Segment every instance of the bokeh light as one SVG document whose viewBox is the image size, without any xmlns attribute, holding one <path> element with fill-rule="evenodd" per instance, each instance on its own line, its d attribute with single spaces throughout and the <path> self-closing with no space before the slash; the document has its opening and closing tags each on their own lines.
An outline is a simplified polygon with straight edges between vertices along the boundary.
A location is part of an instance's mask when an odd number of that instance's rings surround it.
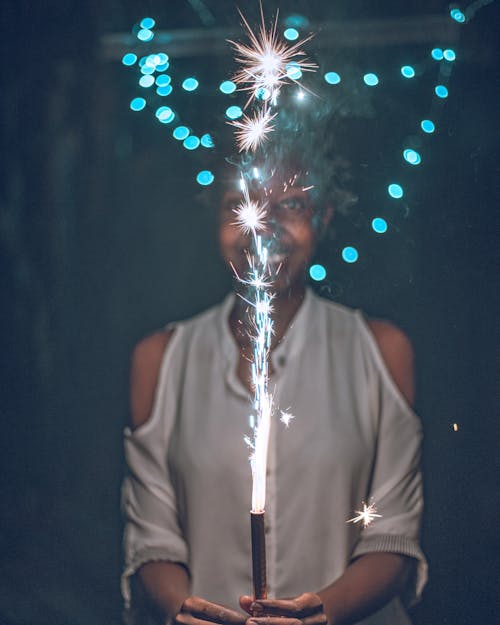
<svg viewBox="0 0 500 625">
<path fill-rule="evenodd" d="M 287 28 L 284 32 L 284 36 L 287 40 L 292 41 L 293 41 L 297 40 L 299 36 L 299 32 L 296 29 L 291 27 L 292 28 Z"/>
<path fill-rule="evenodd" d="M 441 61 L 444 57 L 443 50 L 440 48 L 434 48 L 433 50 L 432 48 L 431 54 L 432 58 L 437 61 Z"/>
<path fill-rule="evenodd" d="M 376 86 L 379 82 L 378 76 L 374 73 L 368 73 L 363 76 L 363 79 L 366 85 L 371 87 L 372 86 Z"/>
<path fill-rule="evenodd" d="M 139 85 L 144 88 L 148 88 L 152 86 L 154 84 L 155 80 L 153 76 L 149 75 L 144 75 L 140 78 L 139 83 Z"/>
<path fill-rule="evenodd" d="M 407 148 L 403 152 L 403 156 L 404 158 L 409 164 L 414 165 L 419 165 L 421 162 L 421 156 L 416 150 Z"/>
<path fill-rule="evenodd" d="M 287 76 L 293 80 L 297 80 L 301 78 L 302 76 L 302 72 L 300 66 L 297 62 L 291 62 L 286 65 L 286 70 Z"/>
<path fill-rule="evenodd" d="M 443 53 L 444 59 L 447 61 L 451 62 L 456 60 L 456 54 L 454 50 L 450 49 L 445 49 Z"/>
<path fill-rule="evenodd" d="M 140 70 L 142 75 L 151 75 L 155 73 L 156 69 L 155 67 L 146 63 L 144 63 L 141 68 Z"/>
<path fill-rule="evenodd" d="M 342 256 L 343 260 L 347 263 L 354 263 L 358 260 L 359 256 L 359 254 L 356 248 L 351 246 L 346 246 L 342 251 Z"/>
<path fill-rule="evenodd" d="M 184 147 L 188 150 L 193 150 L 197 149 L 200 145 L 201 141 L 198 137 L 194 135 L 190 135 L 185 139 L 183 143 Z"/>
<path fill-rule="evenodd" d="M 336 72 L 330 71 L 332 72 L 327 72 L 324 76 L 324 80 L 329 84 L 333 85 L 337 84 L 341 82 L 341 78 L 339 74 Z"/>
<path fill-rule="evenodd" d="M 189 77 L 184 80 L 182 84 L 182 88 L 186 91 L 191 92 L 197 89 L 199 85 L 199 83 L 197 79 L 193 77 Z"/>
<path fill-rule="evenodd" d="M 185 140 L 188 136 L 189 136 L 190 132 L 189 128 L 185 126 L 179 126 L 174 129 L 173 133 L 173 137 L 178 140 L 181 141 Z"/>
<path fill-rule="evenodd" d="M 268 89 L 264 87 L 259 87 L 255 92 L 255 98 L 258 100 L 266 100 L 270 98 L 271 96 L 271 91 Z"/>
<path fill-rule="evenodd" d="M 428 119 L 425 119 L 421 121 L 421 127 L 424 132 L 429 134 L 434 132 L 435 130 L 435 123 Z"/>
<path fill-rule="evenodd" d="M 158 119 L 161 123 L 167 124 L 172 122 L 175 118 L 175 114 L 173 110 L 169 107 L 165 106 L 160 106 L 157 110 L 155 114 Z"/>
<path fill-rule="evenodd" d="M 171 81 L 171 77 L 170 76 L 165 74 L 160 74 L 156 79 L 156 85 L 160 87 L 166 86 L 170 85 Z"/>
<path fill-rule="evenodd" d="M 448 96 L 448 90 L 446 86 L 442 85 L 437 85 L 435 88 L 435 92 L 438 97 L 441 98 L 447 98 Z"/>
<path fill-rule="evenodd" d="M 466 20 L 465 14 L 459 9 L 458 8 L 454 8 L 450 10 L 450 15 L 452 19 L 453 19 L 459 23 L 464 23 Z"/>
<path fill-rule="evenodd" d="M 236 119 L 240 118 L 243 114 L 243 113 L 242 109 L 238 106 L 234 105 L 229 107 L 226 110 L 226 116 L 230 119 Z"/>
<path fill-rule="evenodd" d="M 122 58 L 122 64 L 126 66 L 131 66 L 135 64 L 137 60 L 137 55 L 133 53 L 126 53 Z"/>
<path fill-rule="evenodd" d="M 234 92 L 237 88 L 235 83 L 229 80 L 225 80 L 227 81 L 224 81 L 220 84 L 219 89 L 222 93 L 226 94 L 230 94 Z"/>
<path fill-rule="evenodd" d="M 146 101 L 145 99 L 140 97 L 135 97 L 130 103 L 130 109 L 134 111 L 140 111 L 144 109 L 146 105 Z"/>
<path fill-rule="evenodd" d="M 296 28 L 307 28 L 310 24 L 309 20 L 306 16 L 299 14 L 291 14 L 285 18 L 284 22 L 287 27 Z"/>
<path fill-rule="evenodd" d="M 388 186 L 388 191 L 389 195 L 393 198 L 398 199 L 402 198 L 404 194 L 403 188 L 399 184 L 395 183 L 393 183 Z"/>
<path fill-rule="evenodd" d="M 161 96 L 169 96 L 172 91 L 173 90 L 171 85 L 167 85 L 165 86 L 161 86 L 156 89 L 156 93 Z"/>
<path fill-rule="evenodd" d="M 141 28 L 150 30 L 151 29 L 155 26 L 155 20 L 150 17 L 146 17 L 141 20 L 140 24 Z"/>
<path fill-rule="evenodd" d="M 372 220 L 372 228 L 376 233 L 381 234 L 386 233 L 388 229 L 388 225 L 385 219 L 378 217 L 377 217 Z"/>
<path fill-rule="evenodd" d="M 151 41 L 153 39 L 154 35 L 153 31 L 149 29 L 143 28 L 137 32 L 137 37 L 140 41 L 147 42 Z"/>
<path fill-rule="evenodd" d="M 326 271 L 325 267 L 320 264 L 315 264 L 311 266 L 309 270 L 309 274 L 312 279 L 316 281 L 321 281 L 325 279 L 327 275 L 327 271 Z"/>
<path fill-rule="evenodd" d="M 198 183 L 202 186 L 207 186 L 213 183 L 213 182 L 215 178 L 212 172 L 208 170 L 201 170 L 197 175 L 196 179 Z"/>
<path fill-rule="evenodd" d="M 408 65 L 406 65 L 401 67 L 401 74 L 406 78 L 411 78 L 415 77 L 415 70 L 412 66 Z"/>
<path fill-rule="evenodd" d="M 212 138 L 210 134 L 207 133 L 202 136 L 200 141 L 202 146 L 206 148 L 211 148 L 215 147 L 215 145 Z"/>
</svg>

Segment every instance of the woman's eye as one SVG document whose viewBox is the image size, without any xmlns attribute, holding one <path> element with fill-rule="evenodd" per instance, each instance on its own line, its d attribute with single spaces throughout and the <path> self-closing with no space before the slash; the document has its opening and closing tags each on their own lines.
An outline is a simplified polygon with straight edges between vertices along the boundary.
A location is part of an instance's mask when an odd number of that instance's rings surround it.
<svg viewBox="0 0 500 625">
<path fill-rule="evenodd" d="M 305 210 L 305 201 L 301 198 L 291 197 L 289 198 L 285 198 L 278 203 L 279 208 L 288 211 L 293 212 L 297 212 Z"/>
</svg>

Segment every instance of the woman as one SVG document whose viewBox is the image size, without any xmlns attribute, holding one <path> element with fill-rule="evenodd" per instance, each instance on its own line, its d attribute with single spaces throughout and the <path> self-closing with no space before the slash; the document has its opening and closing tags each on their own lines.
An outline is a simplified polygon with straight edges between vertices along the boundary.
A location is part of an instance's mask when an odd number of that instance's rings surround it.
<svg viewBox="0 0 500 625">
<path fill-rule="evenodd" d="M 269 360 L 275 404 L 297 416 L 288 430 L 272 424 L 269 453 L 267 516 L 268 579 L 270 599 L 254 602 L 247 594 L 252 582 L 249 522 L 250 472 L 243 436 L 251 402 L 250 362 L 251 350 L 244 300 L 232 294 L 220 305 L 191 320 L 174 325 L 141 341 L 133 352 L 131 386 L 132 427 L 124 434 L 130 474 L 124 485 L 126 568 L 123 594 L 130 599 L 128 581 L 133 577 L 159 622 L 171 620 L 183 625 L 201 625 L 205 622 L 238 625 L 341 625 L 352 623 L 395 625 L 410 623 L 403 605 L 419 595 L 425 580 L 425 560 L 417 543 L 422 505 L 419 456 L 421 434 L 419 421 L 410 409 L 414 395 L 412 347 L 404 334 L 390 323 L 363 319 L 360 313 L 318 298 L 306 286 L 306 271 L 318 243 L 332 216 L 332 199 L 309 191 L 310 164 L 297 167 L 289 163 L 279 171 L 273 170 L 263 185 L 257 185 L 256 199 L 267 202 L 268 226 L 262 233 L 275 277 L 273 284 L 274 336 Z M 234 207 L 242 198 L 237 191 L 226 191 L 221 201 L 219 239 L 222 256 L 238 275 L 245 276 L 250 237 L 234 224 Z M 346 522 L 363 501 L 374 499 L 381 516 L 367 530 Z"/>
</svg>

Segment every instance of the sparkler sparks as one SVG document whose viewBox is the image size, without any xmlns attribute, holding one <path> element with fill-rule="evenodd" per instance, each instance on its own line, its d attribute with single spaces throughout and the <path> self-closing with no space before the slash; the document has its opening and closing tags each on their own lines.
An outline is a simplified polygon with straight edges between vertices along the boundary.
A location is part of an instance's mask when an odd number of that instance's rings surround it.
<svg viewBox="0 0 500 625">
<path fill-rule="evenodd" d="M 281 85 L 291 81 L 296 83 L 301 71 L 314 71 L 317 66 L 302 58 L 305 54 L 301 49 L 304 43 L 311 39 L 312 35 L 292 45 L 279 40 L 277 31 L 278 15 L 271 27 L 267 31 L 261 5 L 261 26 L 256 34 L 240 11 L 240 15 L 249 39 L 249 44 L 230 41 L 236 53 L 236 61 L 240 63 L 243 68 L 232 78 L 237 85 L 243 85 L 240 89 L 250 91 L 251 95 L 247 104 L 254 98 L 263 93 L 269 94 L 271 102 L 276 102 Z M 290 73 L 289 68 L 292 61 L 295 71 Z"/>
<path fill-rule="evenodd" d="M 287 427 L 289 427 L 290 423 L 295 417 L 294 415 L 286 411 L 282 411 L 280 418 L 280 421 Z"/>
<path fill-rule="evenodd" d="M 375 518 L 379 518 L 383 515 L 377 514 L 377 509 L 374 503 L 367 505 L 363 501 L 363 510 L 355 510 L 356 516 L 346 522 L 351 523 L 355 523 L 362 522 L 364 528 L 368 527 L 372 523 Z"/>
<path fill-rule="evenodd" d="M 244 115 L 242 121 L 234 121 L 229 123 L 238 129 L 235 133 L 236 140 L 240 151 L 254 151 L 266 137 L 268 133 L 272 132 L 274 128 L 271 124 L 272 120 L 275 118 L 276 114 L 272 115 L 267 111 L 259 111 L 252 117 Z"/>
<path fill-rule="evenodd" d="M 248 197 L 245 197 L 241 203 L 240 202 L 235 210 L 236 218 L 234 224 L 239 226 L 244 233 L 255 232 L 263 229 L 265 225 L 265 218 L 267 213 L 266 206 L 252 200 Z"/>
</svg>

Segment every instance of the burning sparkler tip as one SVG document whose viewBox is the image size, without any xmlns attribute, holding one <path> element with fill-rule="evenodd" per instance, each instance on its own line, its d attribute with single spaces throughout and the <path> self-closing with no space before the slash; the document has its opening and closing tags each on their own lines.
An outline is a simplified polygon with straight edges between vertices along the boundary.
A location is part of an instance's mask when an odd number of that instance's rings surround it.
<svg viewBox="0 0 500 625">
<path fill-rule="evenodd" d="M 349 523 L 355 523 L 362 522 L 363 528 L 367 528 L 373 522 L 375 518 L 381 518 L 382 515 L 377 513 L 377 509 L 374 503 L 368 505 L 363 501 L 363 510 L 355 510 L 356 516 L 352 518 L 347 521 Z"/>
</svg>

